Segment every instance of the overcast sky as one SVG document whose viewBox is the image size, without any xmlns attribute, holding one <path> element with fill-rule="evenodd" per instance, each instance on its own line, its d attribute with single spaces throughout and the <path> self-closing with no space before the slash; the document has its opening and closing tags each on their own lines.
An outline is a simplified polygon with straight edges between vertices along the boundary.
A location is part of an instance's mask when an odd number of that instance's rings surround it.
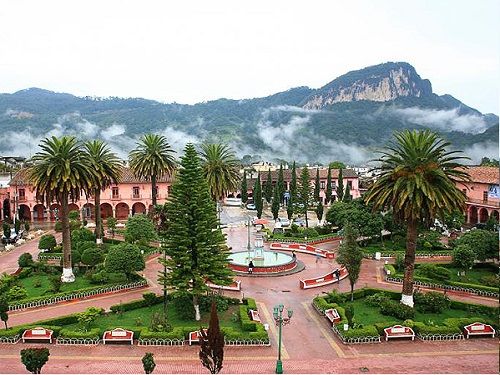
<svg viewBox="0 0 500 375">
<path fill-rule="evenodd" d="M 0 9 L 0 92 L 11 92 L 30 87 L 38 87 L 81 95 L 143 97 L 167 102 L 194 103 L 223 97 L 236 99 L 264 96 L 298 86 L 320 87 L 347 71 L 389 61 L 406 61 L 414 65 L 418 73 L 432 82 L 434 91 L 439 94 L 448 93 L 483 112 L 499 113 L 499 36 L 500 0 L 338 1 L 215 1 L 170 1 L 78 0 L 44 1 L 3 0 Z"/>
</svg>

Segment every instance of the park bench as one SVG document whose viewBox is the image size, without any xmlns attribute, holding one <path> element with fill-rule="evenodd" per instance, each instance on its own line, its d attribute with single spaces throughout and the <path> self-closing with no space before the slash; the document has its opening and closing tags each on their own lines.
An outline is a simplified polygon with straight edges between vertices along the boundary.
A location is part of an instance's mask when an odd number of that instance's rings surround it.
<svg viewBox="0 0 500 375">
<path fill-rule="evenodd" d="M 241 281 L 239 280 L 235 280 L 230 284 L 226 286 L 221 286 L 213 283 L 209 281 L 206 282 L 206 285 L 211 288 L 215 289 L 219 289 L 231 291 L 240 291 L 241 289 Z"/>
<path fill-rule="evenodd" d="M 495 329 L 490 325 L 485 324 L 478 322 L 477 322 L 464 326 L 464 328 L 467 340 L 471 335 L 492 335 L 492 337 L 495 337 Z"/>
<path fill-rule="evenodd" d="M 262 322 L 261 321 L 260 316 L 257 310 L 250 309 L 249 311 L 249 315 L 252 321 Z"/>
<path fill-rule="evenodd" d="M 346 277 L 348 273 L 345 267 L 342 267 L 320 277 L 312 279 L 305 279 L 299 280 L 299 285 L 301 289 L 307 289 L 331 284 L 339 281 Z M 336 276 L 336 272 L 339 272 L 339 277 Z"/>
<path fill-rule="evenodd" d="M 41 327 L 36 327 L 38 328 L 29 329 L 25 330 L 22 336 L 23 344 L 27 341 L 33 341 L 48 340 L 50 344 L 51 343 L 52 343 L 53 334 L 52 330 L 45 329 Z"/>
<path fill-rule="evenodd" d="M 341 318 L 337 310 L 333 308 L 331 309 L 324 310 L 325 316 L 332 324 L 332 327 L 335 323 L 340 322 Z"/>
<path fill-rule="evenodd" d="M 188 337 L 189 345 L 191 345 L 194 343 L 199 343 L 202 336 L 201 333 L 201 331 L 197 330 L 199 331 L 193 331 L 189 333 L 189 339 Z M 204 333 L 207 334 L 208 330 L 209 329 L 203 329 Z"/>
<path fill-rule="evenodd" d="M 108 343 L 119 342 L 127 342 L 131 344 L 132 345 L 133 344 L 133 340 L 134 332 L 129 330 L 127 330 L 120 328 L 116 328 L 110 331 L 105 331 L 103 335 L 103 342 L 104 344 Z"/>
<path fill-rule="evenodd" d="M 384 329 L 385 336 L 385 340 L 388 341 L 389 338 L 409 338 L 413 341 L 415 337 L 415 334 L 413 330 L 409 327 L 407 327 L 399 325 L 395 325 L 391 327 L 389 327 Z"/>
</svg>

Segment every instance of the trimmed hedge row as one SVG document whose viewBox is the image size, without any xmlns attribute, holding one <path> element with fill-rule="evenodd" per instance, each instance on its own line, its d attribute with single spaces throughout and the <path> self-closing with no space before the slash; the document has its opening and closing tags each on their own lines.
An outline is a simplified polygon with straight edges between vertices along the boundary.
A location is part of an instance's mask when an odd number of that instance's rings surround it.
<svg viewBox="0 0 500 375">
<path fill-rule="evenodd" d="M 141 308 L 146 307 L 150 304 L 157 304 L 162 302 L 163 300 L 163 296 L 161 296 L 155 295 L 155 296 L 151 298 L 151 302 L 150 302 L 145 299 L 137 300 L 130 302 L 121 304 L 113 305 L 110 308 L 111 311 L 116 313 L 120 311 L 124 312 Z"/>
<path fill-rule="evenodd" d="M 251 298 L 245 300 L 247 304 L 240 305 L 239 311 L 239 315 L 242 328 L 243 331 L 250 332 L 257 332 L 257 326 L 262 324 L 258 324 L 258 322 L 252 321 L 249 316 L 249 310 L 257 310 L 257 306 L 255 300 Z"/>
</svg>

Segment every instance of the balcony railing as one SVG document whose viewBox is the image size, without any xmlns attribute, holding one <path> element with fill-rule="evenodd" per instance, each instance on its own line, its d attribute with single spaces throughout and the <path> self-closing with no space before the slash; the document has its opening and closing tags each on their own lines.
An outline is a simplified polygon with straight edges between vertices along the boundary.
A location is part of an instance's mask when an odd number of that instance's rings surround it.
<svg viewBox="0 0 500 375">
<path fill-rule="evenodd" d="M 486 199 L 476 199 L 467 197 L 466 200 L 469 204 L 470 203 L 481 205 L 485 205 L 497 207 L 500 207 L 500 200 L 494 198 Z"/>
</svg>

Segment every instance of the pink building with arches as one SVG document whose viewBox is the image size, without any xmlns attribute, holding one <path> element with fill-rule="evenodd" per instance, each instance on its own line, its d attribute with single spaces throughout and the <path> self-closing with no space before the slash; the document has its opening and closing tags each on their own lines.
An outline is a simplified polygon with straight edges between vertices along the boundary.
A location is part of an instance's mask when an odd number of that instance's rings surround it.
<svg viewBox="0 0 500 375">
<path fill-rule="evenodd" d="M 145 213 L 152 207 L 151 190 L 151 183 L 147 181 L 136 178 L 128 167 L 123 167 L 120 184 L 111 185 L 108 189 L 101 192 L 101 217 L 105 219 L 111 216 L 123 221 L 135 214 Z M 56 221 L 61 207 L 57 202 L 53 202 L 49 205 L 36 200 L 34 188 L 27 180 L 26 169 L 20 169 L 10 182 L 7 195 L 2 202 L 2 207 L 10 206 L 8 210 L 2 209 L 2 220 L 6 216 L 6 212 L 10 212 L 10 218 L 14 217 L 17 207 L 20 219 L 27 221 Z M 85 220 L 94 220 L 94 199 L 83 194 L 69 205 L 71 211 L 79 210 Z M 170 192 L 171 176 L 165 176 L 157 181 L 157 204 L 164 204 Z"/>
</svg>

